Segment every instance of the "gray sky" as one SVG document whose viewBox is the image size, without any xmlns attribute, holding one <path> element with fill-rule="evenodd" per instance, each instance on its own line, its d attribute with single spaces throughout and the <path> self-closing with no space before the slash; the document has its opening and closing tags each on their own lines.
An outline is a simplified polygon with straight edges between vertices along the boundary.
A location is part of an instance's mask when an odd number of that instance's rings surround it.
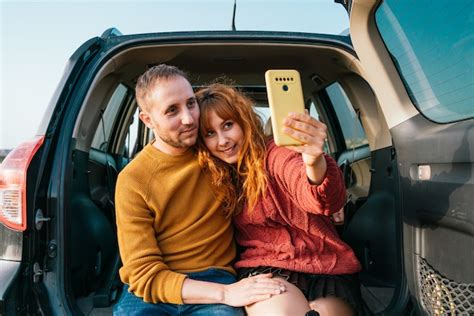
<svg viewBox="0 0 474 316">
<path fill-rule="evenodd" d="M 81 44 L 90 38 L 101 35 L 103 31 L 113 26 L 117 28 L 124 34 L 144 33 L 166 31 L 207 30 L 230 30 L 234 0 L 186 1 L 182 0 L 164 1 L 155 0 L 119 1 L 115 0 L 89 1 L 18 1 L 0 0 L 0 149 L 10 149 L 35 135 L 43 114 L 62 75 L 64 67 L 68 59 Z M 263 0 L 257 1 L 237 0 L 236 30 L 275 30 L 338 34 L 348 28 L 348 17 L 342 6 L 330 0 Z"/>
</svg>

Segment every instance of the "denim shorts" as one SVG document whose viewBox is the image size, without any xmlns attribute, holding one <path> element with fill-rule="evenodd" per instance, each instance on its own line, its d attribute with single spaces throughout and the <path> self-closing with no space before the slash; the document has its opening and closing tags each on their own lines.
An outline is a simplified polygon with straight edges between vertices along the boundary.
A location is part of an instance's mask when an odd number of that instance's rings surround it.
<svg viewBox="0 0 474 316">
<path fill-rule="evenodd" d="M 160 303 L 156 304 L 144 302 L 141 298 L 136 296 L 128 291 L 129 285 L 124 285 L 121 297 L 118 302 L 114 307 L 113 314 L 117 316 L 154 315 L 188 315 L 203 316 L 208 315 L 223 316 L 227 315 L 232 316 L 244 316 L 244 312 L 242 308 L 238 308 L 222 304 L 176 304 Z M 223 284 L 230 284 L 236 282 L 235 276 L 229 272 L 219 269 L 212 268 L 204 271 L 192 273 L 187 273 L 188 277 L 195 280 L 205 281 Z"/>
</svg>

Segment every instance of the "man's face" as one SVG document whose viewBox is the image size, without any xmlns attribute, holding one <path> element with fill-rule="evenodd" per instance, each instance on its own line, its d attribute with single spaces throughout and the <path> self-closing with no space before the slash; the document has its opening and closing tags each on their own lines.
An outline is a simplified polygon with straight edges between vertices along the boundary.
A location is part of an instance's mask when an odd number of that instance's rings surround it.
<svg viewBox="0 0 474 316">
<path fill-rule="evenodd" d="M 177 76 L 158 81 L 146 100 L 146 105 L 140 114 L 140 118 L 145 124 L 149 128 L 153 130 L 156 139 L 154 146 L 163 152 L 172 155 L 182 154 L 190 147 L 196 143 L 198 132 L 199 115 L 200 115 L 199 107 L 196 101 L 193 90 L 189 82 L 181 76 Z"/>
</svg>

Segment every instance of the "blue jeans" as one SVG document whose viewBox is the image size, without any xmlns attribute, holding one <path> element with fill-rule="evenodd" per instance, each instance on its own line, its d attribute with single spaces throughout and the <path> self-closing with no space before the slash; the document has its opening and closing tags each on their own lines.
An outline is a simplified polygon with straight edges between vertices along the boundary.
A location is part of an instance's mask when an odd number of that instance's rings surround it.
<svg viewBox="0 0 474 316">
<path fill-rule="evenodd" d="M 243 309 L 221 304 L 174 304 L 160 303 L 156 304 L 144 302 L 141 298 L 136 296 L 132 293 L 128 292 L 128 285 L 124 285 L 122 295 L 118 302 L 114 307 L 113 315 L 118 316 L 153 315 L 185 315 L 204 316 L 208 315 L 223 316 L 244 316 Z M 225 284 L 230 284 L 236 282 L 235 276 L 224 270 L 212 268 L 201 272 L 189 273 L 187 274 L 190 279 Z"/>
</svg>

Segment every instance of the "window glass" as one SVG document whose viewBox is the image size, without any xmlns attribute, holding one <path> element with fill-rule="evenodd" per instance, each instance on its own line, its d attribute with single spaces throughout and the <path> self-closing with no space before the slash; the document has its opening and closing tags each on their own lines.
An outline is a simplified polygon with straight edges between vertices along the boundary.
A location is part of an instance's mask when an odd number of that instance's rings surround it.
<svg viewBox="0 0 474 316">
<path fill-rule="evenodd" d="M 317 106 L 313 101 L 311 101 L 309 109 L 309 113 L 311 117 L 313 117 L 327 125 L 328 129 L 327 133 L 328 137 L 327 139 L 330 139 L 332 134 L 330 128 L 325 119 L 325 116 L 321 115 L 320 111 L 321 107 Z M 334 148 L 336 148 L 334 146 L 330 147 L 330 141 L 326 139 L 324 146 L 324 151 L 329 154 L 333 154 L 335 152 Z"/>
<path fill-rule="evenodd" d="M 474 4 L 473 0 L 439 1 L 424 0 L 412 1 L 385 0 L 376 11 L 376 22 L 381 35 L 388 49 L 401 76 L 412 102 L 425 116 L 434 121 L 444 123 L 474 117 Z"/>
<path fill-rule="evenodd" d="M 115 121 L 116 117 L 119 112 L 120 107 L 123 101 L 126 96 L 127 90 L 126 86 L 119 84 L 111 97 L 107 106 L 100 120 L 96 131 L 94 137 L 91 147 L 103 151 L 107 150 L 108 143 L 110 139 L 111 131 Z"/>
<path fill-rule="evenodd" d="M 310 115 L 311 116 L 319 120 L 320 120 L 320 116 L 316 106 L 312 101 L 310 107 L 309 111 Z"/>
<path fill-rule="evenodd" d="M 342 88 L 338 83 L 334 83 L 327 88 L 326 91 L 338 118 L 339 123 L 345 140 L 346 148 L 354 148 L 368 144 L 368 141 L 365 132 L 355 111 L 350 101 Z"/>
<path fill-rule="evenodd" d="M 139 135 L 138 135 L 140 119 L 139 121 L 139 110 L 138 106 L 137 106 L 133 116 L 131 118 L 130 124 L 128 127 L 128 131 L 125 140 L 123 156 L 131 159 L 136 153 L 136 148 Z"/>
<path fill-rule="evenodd" d="M 271 113 L 270 112 L 270 108 L 267 106 L 261 106 L 255 105 L 254 108 L 255 112 L 258 114 L 264 124 L 266 124 L 266 123 L 270 118 Z"/>
<path fill-rule="evenodd" d="M 271 116 L 270 108 L 266 105 L 258 104 L 258 103 L 254 105 L 254 109 L 261 119 L 263 124 L 265 134 L 268 135 L 272 135 L 272 131 L 271 122 L 270 118 Z"/>
</svg>

